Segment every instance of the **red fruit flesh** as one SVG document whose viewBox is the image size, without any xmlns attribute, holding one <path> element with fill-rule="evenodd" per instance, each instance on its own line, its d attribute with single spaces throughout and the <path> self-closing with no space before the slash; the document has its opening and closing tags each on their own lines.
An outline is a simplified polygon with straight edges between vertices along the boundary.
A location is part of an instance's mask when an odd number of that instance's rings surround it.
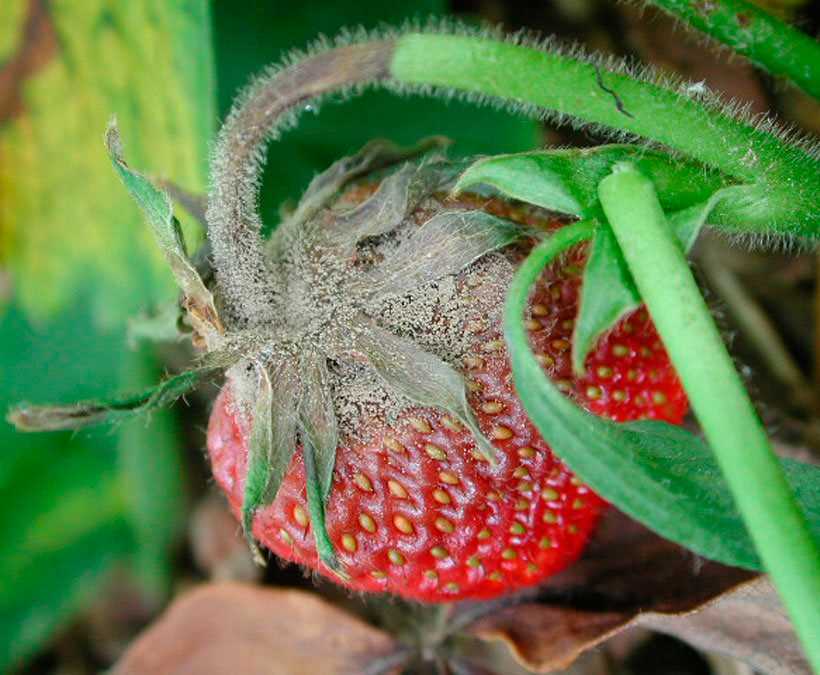
<svg viewBox="0 0 820 675">
<path fill-rule="evenodd" d="M 482 429 L 497 449 L 497 466 L 492 466 L 477 453 L 472 435 L 437 409 L 420 408 L 404 413 L 392 427 L 373 429 L 368 442 L 338 448 L 333 487 L 327 509 L 327 530 L 349 578 L 343 583 L 355 590 L 391 593 L 426 602 L 487 598 L 539 583 L 577 559 L 607 504 L 575 477 L 541 439 L 514 392 L 509 363 L 499 327 L 477 327 L 474 353 L 464 361 L 471 388 L 470 402 Z M 680 423 L 688 408 L 685 395 L 645 310 L 634 312 L 601 340 L 586 361 L 587 374 L 575 379 L 571 369 L 571 340 L 585 251 L 581 247 L 544 272 L 532 296 L 528 321 L 533 349 L 549 375 L 584 407 L 599 415 L 621 421 L 650 418 Z M 298 450 L 275 501 L 257 513 L 252 531 L 256 539 L 280 557 L 329 574 L 318 561 L 309 521 L 301 454 Z M 216 401 L 208 430 L 208 447 L 215 476 L 239 518 L 243 499 L 249 421 L 235 412 L 229 383 Z"/>
</svg>

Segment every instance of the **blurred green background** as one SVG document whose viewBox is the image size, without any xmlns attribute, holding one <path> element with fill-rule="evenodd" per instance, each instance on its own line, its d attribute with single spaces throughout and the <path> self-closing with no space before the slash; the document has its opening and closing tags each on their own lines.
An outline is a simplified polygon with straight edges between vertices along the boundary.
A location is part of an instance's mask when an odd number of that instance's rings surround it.
<svg viewBox="0 0 820 675">
<path fill-rule="evenodd" d="M 344 26 L 379 27 L 446 13 L 446 2 L 417 0 L 393 4 L 375 1 L 230 3 L 193 0 L 118 2 L 111 0 L 1 0 L 0 5 L 0 408 L 20 401 L 65 402 L 136 389 L 156 381 L 169 366 L 168 351 L 146 343 L 130 349 L 125 336 L 129 318 L 176 299 L 173 281 L 138 211 L 115 176 L 103 148 L 102 136 L 109 118 L 116 114 L 131 164 L 198 194 L 206 192 L 209 145 L 236 92 L 262 67 L 323 33 L 332 35 Z M 114 577 L 137 591 L 148 615 L 160 609 L 171 591 L 176 569 L 186 557 L 183 535 L 193 498 L 206 490 L 203 419 L 193 420 L 184 402 L 172 409 L 107 430 L 24 435 L 0 423 L 0 673 L 24 665 L 93 602 Z M 277 144 L 268 161 L 262 203 L 266 223 L 272 224 L 280 202 L 298 197 L 312 175 L 379 135 L 408 143 L 428 134 L 445 134 L 456 140 L 455 154 L 520 151 L 540 143 L 537 124 L 465 105 L 371 93 L 354 100 L 325 105 L 320 117 L 306 112 L 298 129 Z M 181 216 L 190 244 L 202 242 L 201 228 L 182 211 Z"/>
</svg>

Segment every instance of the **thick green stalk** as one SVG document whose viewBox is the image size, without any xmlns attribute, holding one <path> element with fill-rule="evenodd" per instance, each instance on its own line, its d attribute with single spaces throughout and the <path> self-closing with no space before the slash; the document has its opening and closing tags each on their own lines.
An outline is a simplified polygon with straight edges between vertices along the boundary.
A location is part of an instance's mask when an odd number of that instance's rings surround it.
<svg viewBox="0 0 820 675">
<path fill-rule="evenodd" d="M 718 461 L 761 558 L 782 597 L 814 668 L 820 673 L 820 569 L 820 551 L 793 496 L 760 421 L 697 286 L 683 252 L 667 222 L 652 183 L 631 164 L 617 166 L 615 171 L 600 183 L 599 193 L 603 209 L 614 231 L 639 290 L 690 399 L 694 411 Z"/>
<path fill-rule="evenodd" d="M 728 115 L 700 99 L 694 91 L 689 95 L 568 55 L 474 36 L 411 33 L 397 39 L 389 73 L 401 84 L 432 85 L 462 92 L 488 96 L 513 104 L 535 106 L 593 124 L 653 139 L 744 182 L 757 184 L 760 188 L 757 198 L 775 210 L 793 215 L 801 224 L 801 230 L 792 232 L 816 236 L 820 227 L 817 221 L 816 195 L 820 192 L 820 163 L 799 147 L 788 145 L 775 136 Z M 779 225 L 773 222 L 771 232 L 777 231 Z"/>
<path fill-rule="evenodd" d="M 696 0 L 648 0 L 648 1 L 748 58 L 758 66 L 774 75 L 786 77 L 799 87 L 814 97 L 820 99 L 820 43 L 803 33 L 745 0 L 714 0 L 707 2 Z"/>
</svg>

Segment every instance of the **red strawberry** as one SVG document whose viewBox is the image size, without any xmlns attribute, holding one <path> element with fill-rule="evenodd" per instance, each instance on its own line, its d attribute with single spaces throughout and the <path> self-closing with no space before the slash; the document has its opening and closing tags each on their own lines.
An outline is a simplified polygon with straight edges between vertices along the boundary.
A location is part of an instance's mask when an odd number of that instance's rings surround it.
<svg viewBox="0 0 820 675">
<path fill-rule="evenodd" d="M 333 390 L 336 413 L 357 420 L 358 428 L 341 432 L 326 515 L 326 530 L 346 575 L 344 583 L 354 590 L 389 592 L 427 602 L 485 598 L 539 583 L 579 557 L 606 503 L 575 478 L 538 435 L 515 394 L 498 312 L 514 266 L 525 250 L 511 244 L 457 270 L 449 291 L 444 281 L 423 284 L 420 297 L 416 288 L 404 287 L 376 315 L 391 331 L 377 333 L 386 353 L 398 361 L 415 356 L 394 334 L 407 336 L 466 374 L 470 407 L 485 438 L 490 438 L 498 460 L 493 466 L 477 448 L 477 432 L 437 406 L 401 405 L 369 394 L 363 371 L 347 372 L 362 360 L 357 346 L 342 345 L 337 351 L 351 356 L 353 367 L 336 357 L 327 358 L 335 388 L 350 382 L 351 393 Z M 527 323 L 535 352 L 552 378 L 591 412 L 618 420 L 653 418 L 679 423 L 688 408 L 685 396 L 645 310 L 635 312 L 604 337 L 587 359 L 587 375 L 575 379 L 570 362 L 572 333 L 586 249 L 580 247 L 544 273 L 532 296 Z M 327 574 L 318 557 L 307 501 L 301 447 L 295 454 L 274 501 L 257 512 L 252 524 L 255 538 L 279 556 Z M 214 407 L 208 433 L 208 446 L 214 474 L 238 517 L 242 511 L 251 423 L 248 405 L 236 405 L 235 389 L 243 387 L 241 374 L 231 374 Z M 409 241 L 412 231 L 438 213 L 477 205 L 475 198 L 446 202 L 430 198 L 414 206 L 395 238 L 378 231 L 374 239 L 363 239 L 331 283 L 342 287 L 358 274 L 377 280 L 379 265 Z M 336 295 L 326 290 L 313 292 L 328 279 L 308 269 L 304 276 L 307 288 L 291 280 L 287 288 L 310 299 L 293 305 L 296 311 L 335 317 L 336 325 L 321 324 L 320 330 L 349 329 L 345 322 L 358 325 Z M 531 225 L 556 227 L 534 209 L 513 207 L 501 200 L 481 201 L 483 210 Z M 323 227 L 332 229 L 340 207 L 366 199 L 373 188 L 355 188 L 317 218 Z M 305 257 L 284 254 L 283 258 L 311 266 Z M 416 273 L 416 267 L 404 265 L 401 278 Z M 317 255 L 323 269 L 336 258 Z M 418 378 L 427 376 L 420 361 Z M 363 207 L 379 198 L 380 190 Z"/>
</svg>

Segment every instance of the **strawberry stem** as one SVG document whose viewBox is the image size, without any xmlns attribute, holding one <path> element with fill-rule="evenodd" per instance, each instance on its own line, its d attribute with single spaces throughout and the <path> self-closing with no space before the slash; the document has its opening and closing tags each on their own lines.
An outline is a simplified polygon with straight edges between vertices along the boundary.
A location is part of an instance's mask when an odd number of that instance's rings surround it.
<svg viewBox="0 0 820 675">
<path fill-rule="evenodd" d="M 820 98 L 820 44 L 809 36 L 787 24 L 746 0 L 723 0 L 706 3 L 689 0 L 649 0 L 649 2 L 750 59 L 753 63 L 774 75 L 784 76 L 815 98 Z"/>
<path fill-rule="evenodd" d="M 785 232 L 817 238 L 816 196 L 820 190 L 820 162 L 805 148 L 793 145 L 733 111 L 713 97 L 705 97 L 692 87 L 670 88 L 647 74 L 635 77 L 610 64 L 598 63 L 590 57 L 468 35 L 411 33 L 398 38 L 389 70 L 399 86 L 422 87 L 425 92 L 465 96 L 468 100 L 505 106 L 529 114 L 539 114 L 562 123 L 568 116 L 584 124 L 650 138 L 756 188 L 756 199 L 783 216 L 763 229 L 750 225 L 747 231 Z"/>
<path fill-rule="evenodd" d="M 689 396 L 694 411 L 721 468 L 759 554 L 782 597 L 815 670 L 820 670 L 820 550 L 794 497 L 759 418 L 694 279 L 685 256 L 659 204 L 654 185 L 630 163 L 622 163 L 599 184 L 599 197 L 639 290 Z"/>
</svg>

